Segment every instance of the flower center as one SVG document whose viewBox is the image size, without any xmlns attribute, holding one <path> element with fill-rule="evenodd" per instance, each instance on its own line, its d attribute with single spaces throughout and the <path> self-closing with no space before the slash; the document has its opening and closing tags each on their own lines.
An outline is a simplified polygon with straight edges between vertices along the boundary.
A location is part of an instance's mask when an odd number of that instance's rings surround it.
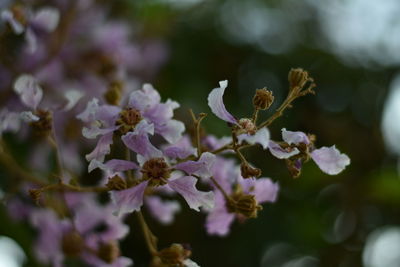
<svg viewBox="0 0 400 267">
<path fill-rule="evenodd" d="M 68 256 L 72 257 L 76 257 L 77 256 L 83 251 L 84 247 L 84 241 L 80 234 L 75 230 L 72 230 L 63 235 L 61 244 L 63 252 Z"/>
<path fill-rule="evenodd" d="M 120 112 L 120 116 L 117 120 L 115 125 L 120 126 L 119 131 L 122 135 L 125 134 L 130 131 L 133 131 L 136 126 L 142 119 L 142 117 L 139 111 L 139 110 L 132 108 L 126 108 Z"/>
<path fill-rule="evenodd" d="M 239 125 L 238 130 L 237 128 L 236 133 L 239 135 L 245 133 L 250 134 L 248 135 L 253 135 L 257 132 L 257 128 L 256 126 L 250 119 L 246 118 L 243 118 L 238 121 Z"/>
<path fill-rule="evenodd" d="M 149 180 L 149 184 L 152 186 L 158 186 L 163 185 L 167 183 L 167 181 L 166 181 L 170 176 L 171 171 L 168 164 L 165 162 L 164 158 L 154 158 L 145 162 L 143 166 L 141 172 L 143 173 L 143 177 L 145 180 Z"/>
</svg>

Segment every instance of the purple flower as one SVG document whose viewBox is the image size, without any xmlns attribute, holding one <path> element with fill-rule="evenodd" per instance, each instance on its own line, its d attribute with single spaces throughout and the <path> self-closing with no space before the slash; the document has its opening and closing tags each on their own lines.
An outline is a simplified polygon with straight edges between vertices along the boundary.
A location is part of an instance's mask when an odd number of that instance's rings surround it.
<svg viewBox="0 0 400 267">
<path fill-rule="evenodd" d="M 253 195 L 258 203 L 275 202 L 276 200 L 279 189 L 279 185 L 277 183 L 273 183 L 269 178 L 247 179 L 242 178 L 237 168 L 235 168 L 233 162 L 222 158 L 219 158 L 215 168 L 213 170 L 213 176 L 223 188 L 228 195 L 235 194 L 233 188 L 240 189 L 242 193 Z M 238 215 L 229 212 L 226 206 L 226 199 L 220 191 L 215 191 L 215 204 L 214 208 L 210 210 L 206 220 L 206 228 L 208 233 L 223 236 L 227 235 L 229 232 L 230 226 Z"/>
<path fill-rule="evenodd" d="M 270 136 L 268 129 L 265 127 L 261 129 L 258 129 L 252 120 L 245 118 L 238 120 L 231 114 L 227 111 L 223 101 L 223 95 L 228 84 L 228 80 L 223 80 L 225 81 L 220 81 L 220 87 L 213 89 L 208 96 L 208 104 L 214 114 L 219 118 L 225 121 L 234 125 L 234 129 L 238 136 L 239 143 L 245 141 L 250 144 L 261 144 L 264 149 L 267 149 Z"/>
<path fill-rule="evenodd" d="M 149 84 L 145 84 L 142 90 L 133 91 L 130 95 L 127 107 L 123 109 L 119 107 L 110 105 L 99 105 L 99 100 L 95 98 L 89 102 L 86 108 L 82 113 L 78 115 L 78 118 L 85 122 L 90 123 L 90 128 L 83 128 L 82 134 L 86 137 L 92 139 L 100 135 L 101 137 L 95 149 L 89 154 L 86 157 L 88 161 L 96 160 L 103 161 L 105 156 L 109 153 L 112 142 L 112 137 L 115 131 L 123 137 L 128 134 L 135 135 L 142 138 L 144 132 L 151 134 L 156 133 L 164 137 L 168 142 L 173 143 L 180 139 L 184 130 L 184 126 L 182 122 L 172 119 L 174 109 L 179 107 L 178 103 L 169 100 L 165 103 L 160 103 L 160 96 L 156 90 Z M 136 145 L 141 145 L 140 140 L 137 140 Z"/>
<path fill-rule="evenodd" d="M 273 141 L 269 141 L 269 148 L 271 153 L 276 157 L 280 159 L 291 159 L 293 156 L 298 157 L 294 162 L 293 167 L 300 171 L 302 163 L 301 157 L 303 156 L 307 157 L 310 156 L 322 171 L 330 175 L 335 175 L 344 170 L 346 166 L 350 164 L 350 158 L 345 154 L 341 153 L 335 146 L 329 147 L 322 147 L 318 149 L 315 149 L 309 137 L 305 133 L 298 131 L 287 131 L 284 127 L 282 130 L 282 138 L 286 144 L 284 148 L 279 144 Z M 302 151 L 298 150 L 302 145 Z"/>
<path fill-rule="evenodd" d="M 1 19 L 9 24 L 13 30 L 15 34 L 21 34 L 25 32 L 25 38 L 28 45 L 28 49 L 30 53 L 36 52 L 37 47 L 37 34 L 43 32 L 49 33 L 54 31 L 59 23 L 60 15 L 58 9 L 50 7 L 44 7 L 36 11 L 29 10 L 19 7 L 14 7 L 14 8 L 3 10 L 0 15 Z"/>
<path fill-rule="evenodd" d="M 127 189 L 119 191 L 112 191 L 111 196 L 116 206 L 117 214 L 122 214 L 140 210 L 143 203 L 144 194 L 147 187 L 165 187 L 180 194 L 186 201 L 191 209 L 198 211 L 200 207 L 212 208 L 213 204 L 213 193 L 200 191 L 196 189 L 197 178 L 190 175 L 194 175 L 206 178 L 210 177 L 211 173 L 211 169 L 214 163 L 215 155 L 207 152 L 203 153 L 198 161 L 188 161 L 174 165 L 170 165 L 168 157 L 150 143 L 148 135 L 149 129 L 145 130 L 146 124 L 136 132 L 130 132 L 121 138 L 126 146 L 137 153 L 137 159 L 140 165 L 140 171 L 143 175 L 139 180 L 139 184 Z M 185 172 L 186 176 L 178 172 L 172 172 L 175 170 Z"/>
</svg>

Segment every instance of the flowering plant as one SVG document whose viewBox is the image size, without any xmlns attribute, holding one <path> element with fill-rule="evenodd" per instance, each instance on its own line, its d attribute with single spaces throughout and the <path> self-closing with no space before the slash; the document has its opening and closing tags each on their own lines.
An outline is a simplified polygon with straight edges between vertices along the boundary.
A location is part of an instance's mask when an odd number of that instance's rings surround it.
<svg viewBox="0 0 400 267">
<path fill-rule="evenodd" d="M 145 208 L 153 218 L 163 224 L 173 224 L 175 214 L 186 207 L 206 214 L 205 230 L 211 235 L 226 236 L 234 219 L 244 221 L 251 218 L 256 218 L 262 203 L 275 203 L 279 194 L 279 184 L 250 163 L 242 152 L 247 147 L 259 146 L 277 158 L 284 160 L 291 175 L 295 178 L 300 177 L 302 165 L 312 159 L 322 171 L 330 175 L 339 174 L 351 161 L 334 146 L 317 148 L 315 135 L 282 129 L 282 141 L 272 140 L 269 129 L 273 124 L 297 98 L 314 93 L 315 84 L 308 72 L 299 68 L 290 70 L 288 96 L 267 121 L 259 122 L 259 113 L 269 109 L 274 101 L 273 93 L 265 88 L 255 90 L 253 101 L 254 112 L 251 116 L 238 119 L 226 109 L 222 98 L 229 82 L 223 81 L 208 94 L 208 104 L 212 113 L 226 123 L 231 133 L 228 137 L 218 138 L 205 132 L 200 123 L 209 115 L 190 110 L 193 132 L 187 131 L 184 123 L 174 118 L 174 112 L 181 104 L 169 99 L 163 102 L 159 93 L 151 84 L 144 84 L 140 90 L 134 78 L 139 79 L 138 70 L 145 70 L 145 55 L 139 52 L 142 45 L 130 42 L 126 24 L 108 20 L 105 15 L 107 10 L 89 1 L 54 1 L 54 6 L 37 8 L 26 4 L 12 4 L 1 11 L 2 27 L 1 38 L 17 45 L 21 52 L 12 63 L 0 65 L 1 89 L 6 93 L 11 85 L 14 91 L 2 100 L 0 133 L 6 137 L 1 140 L 0 162 L 9 175 L 17 179 L 17 191 L 11 191 L 6 203 L 14 219 L 27 220 L 37 231 L 35 254 L 40 262 L 62 267 L 66 258 L 77 258 L 92 266 L 132 266 L 133 260 L 120 254 L 119 243 L 132 230 L 126 223 L 126 217 L 133 213 L 138 219 L 147 247 L 152 258 L 150 265 L 155 267 L 180 266 L 198 266 L 191 258 L 191 248 L 177 243 L 161 249 L 156 236 L 150 229 L 142 213 Z M 9 148 L 7 132 L 13 132 L 20 140 L 32 142 L 30 150 L 34 153 L 22 164 Z M 101 170 L 101 174 L 91 186 L 85 180 L 86 174 Z M 82 161 L 82 151 L 90 148 L 86 156 L 87 164 Z M 106 201 L 100 202 L 98 197 L 107 195 Z M 163 63 L 159 58 L 153 68 Z M 51 158 L 55 161 L 43 162 L 45 158 Z M 79 45 L 69 40 L 81 40 Z M 111 34 L 115 38 L 105 38 Z"/>
</svg>

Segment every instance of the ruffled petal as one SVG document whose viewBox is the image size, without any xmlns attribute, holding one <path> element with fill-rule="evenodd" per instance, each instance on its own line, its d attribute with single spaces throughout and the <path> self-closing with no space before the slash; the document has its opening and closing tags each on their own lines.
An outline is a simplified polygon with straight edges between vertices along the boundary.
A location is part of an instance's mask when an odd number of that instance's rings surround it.
<svg viewBox="0 0 400 267">
<path fill-rule="evenodd" d="M 181 170 L 185 172 L 189 175 L 195 175 L 199 176 L 203 178 L 208 178 L 213 175 L 212 174 L 212 169 L 214 165 L 216 158 L 217 157 L 213 154 L 208 152 L 204 152 L 206 153 L 203 153 L 198 161 L 186 161 L 178 164 L 173 167 L 176 169 Z"/>
<path fill-rule="evenodd" d="M 123 136 L 122 135 L 122 140 L 127 147 L 138 154 L 144 161 L 153 158 L 158 158 L 163 156 L 163 153 L 154 146 L 151 143 L 149 139 L 148 134 L 154 134 L 154 128 L 153 124 L 149 124 L 143 119 L 136 127 L 133 132 L 129 132 Z"/>
<path fill-rule="evenodd" d="M 235 216 L 234 214 L 230 213 L 226 210 L 224 198 L 221 193 L 217 193 L 215 197 L 215 206 L 213 210 L 209 213 L 206 219 L 206 228 L 208 234 L 213 235 L 225 236 L 229 233 L 231 224 L 233 223 Z"/>
<path fill-rule="evenodd" d="M 330 147 L 323 147 L 315 150 L 310 153 L 312 158 L 322 171 L 330 175 L 335 175 L 339 173 L 344 170 L 346 166 L 350 164 L 350 158 L 346 154 L 342 153 L 334 146 Z"/>
<path fill-rule="evenodd" d="M 105 155 L 109 154 L 110 152 L 110 146 L 113 142 L 113 132 L 110 132 L 110 133 L 103 135 L 99 140 L 94 150 L 90 153 L 86 155 L 86 160 L 91 161 L 95 159 L 103 163 Z"/>
<path fill-rule="evenodd" d="M 94 98 L 90 101 L 89 101 L 87 105 L 85 110 L 81 113 L 77 115 L 77 118 L 83 121 L 84 122 L 90 122 L 94 120 L 95 120 L 95 116 L 97 111 L 99 107 L 99 100 L 96 98 Z"/>
<path fill-rule="evenodd" d="M 181 210 L 181 205 L 180 207 L 179 202 L 172 200 L 162 200 L 160 197 L 156 196 L 149 196 L 145 199 L 145 203 L 153 217 L 154 217 L 162 223 L 165 224 L 169 224 L 173 222 L 175 214 Z"/>
<path fill-rule="evenodd" d="M 128 189 L 119 191 L 111 191 L 110 194 L 112 200 L 115 205 L 115 214 L 118 216 L 135 211 L 139 211 L 143 203 L 143 198 L 145 190 L 148 184 L 148 181 L 145 181 L 137 185 Z"/>
<path fill-rule="evenodd" d="M 181 121 L 175 120 L 170 120 L 165 123 L 166 124 L 160 125 L 156 125 L 155 127 L 155 131 L 159 134 L 165 138 L 165 140 L 172 144 L 176 142 L 181 138 L 183 133 L 185 130 L 185 125 Z"/>
<path fill-rule="evenodd" d="M 89 165 L 89 172 L 97 168 L 99 168 L 104 171 L 108 173 L 113 174 L 119 172 L 121 172 L 134 169 L 138 169 L 139 167 L 137 164 L 131 161 L 115 159 L 113 159 L 103 163 L 101 162 L 96 160 L 92 160 Z"/>
<path fill-rule="evenodd" d="M 279 159 L 286 159 L 291 157 L 300 153 L 300 151 L 296 148 L 292 149 L 291 147 L 290 150 L 290 151 L 281 147 L 281 146 L 273 141 L 270 140 L 269 143 L 268 147 L 272 155 L 278 158 Z"/>
<path fill-rule="evenodd" d="M 310 142 L 306 134 L 300 131 L 288 131 L 284 128 L 280 131 L 282 131 L 282 136 L 283 140 L 289 144 L 289 145 L 294 144 L 298 144 L 302 143 L 309 144 Z"/>
<path fill-rule="evenodd" d="M 258 179 L 243 179 L 239 182 L 242 186 L 244 191 L 255 196 L 258 203 L 269 202 L 275 202 L 277 198 L 277 196 L 279 189 L 279 185 L 278 183 L 274 183 L 271 179 L 267 178 L 260 178 Z"/>
<path fill-rule="evenodd" d="M 129 99 L 129 103 L 128 106 L 143 111 L 159 103 L 160 103 L 161 98 L 157 90 L 155 90 L 151 84 L 144 84 L 141 90 L 137 90 L 132 92 Z"/>
<path fill-rule="evenodd" d="M 227 111 L 223 102 L 223 95 L 228 83 L 227 79 L 219 82 L 220 86 L 219 88 L 214 88 L 208 96 L 208 104 L 214 114 L 221 119 L 225 121 L 229 122 L 233 124 L 237 124 L 237 121 L 232 114 L 231 114 Z"/>
<path fill-rule="evenodd" d="M 176 179 L 172 181 L 168 181 L 168 186 L 177 192 L 184 197 L 190 208 L 200 212 L 200 207 L 208 208 L 209 209 L 213 208 L 214 204 L 214 192 L 203 192 L 198 190 L 195 186 L 197 182 L 197 178 L 190 176 L 184 176 L 184 177 Z"/>
<path fill-rule="evenodd" d="M 163 150 L 164 154 L 170 158 L 175 159 L 180 158 L 178 159 L 183 159 L 189 156 L 193 155 L 197 155 L 197 150 L 192 145 L 190 140 L 188 136 L 185 136 L 175 143 L 171 145 L 166 146 Z"/>
<path fill-rule="evenodd" d="M 252 145 L 259 144 L 265 149 L 267 149 L 269 144 L 270 136 L 269 130 L 265 127 L 261 129 L 260 129 L 253 135 L 246 134 L 242 134 L 237 137 L 240 144 L 244 141 Z"/>
<path fill-rule="evenodd" d="M 42 88 L 38 85 L 37 80 L 31 75 L 27 74 L 23 74 L 18 77 L 14 84 L 14 90 L 20 97 L 22 102 L 27 106 L 33 109 L 36 109 L 41 100 L 42 100 L 43 94 Z"/>
<path fill-rule="evenodd" d="M 60 17 L 60 13 L 58 9 L 49 7 L 45 7 L 38 10 L 38 11 L 34 16 L 31 21 L 31 22 L 35 28 L 36 27 L 44 30 L 48 32 L 52 32 L 55 30 L 59 23 Z"/>
</svg>

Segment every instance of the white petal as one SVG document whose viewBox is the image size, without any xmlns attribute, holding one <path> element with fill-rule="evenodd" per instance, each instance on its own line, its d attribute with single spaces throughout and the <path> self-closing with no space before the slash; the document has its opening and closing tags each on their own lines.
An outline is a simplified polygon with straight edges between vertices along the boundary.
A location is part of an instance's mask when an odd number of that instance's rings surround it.
<svg viewBox="0 0 400 267">
<path fill-rule="evenodd" d="M 350 164 L 350 159 L 347 155 L 342 153 L 334 146 L 330 147 L 323 147 L 312 151 L 311 156 L 312 158 L 322 171 L 330 175 L 335 175 L 339 173 L 344 170 L 346 166 Z"/>
<path fill-rule="evenodd" d="M 28 122 L 38 121 L 40 118 L 32 113 L 31 111 L 20 112 L 20 117 L 23 121 Z"/>
<path fill-rule="evenodd" d="M 297 144 L 302 143 L 309 144 L 310 142 L 306 134 L 300 131 L 288 131 L 284 128 L 280 131 L 282 131 L 282 136 L 283 140 L 289 144 Z"/>
<path fill-rule="evenodd" d="M 265 149 L 267 149 L 269 144 L 270 136 L 269 130 L 265 127 L 261 129 L 260 129 L 253 135 L 246 134 L 242 134 L 238 136 L 238 140 L 240 144 L 244 141 L 252 145 L 259 144 Z"/>
<path fill-rule="evenodd" d="M 233 124 L 237 124 L 237 121 L 232 114 L 231 114 L 227 111 L 225 106 L 223 102 L 223 95 L 228 83 L 227 79 L 223 81 L 220 81 L 220 87 L 218 88 L 213 89 L 208 96 L 208 104 L 214 114 L 221 119 L 225 121 L 229 122 Z"/>
<path fill-rule="evenodd" d="M 33 109 L 36 109 L 41 100 L 42 100 L 43 94 L 42 88 L 38 85 L 37 81 L 32 75 L 26 74 L 21 74 L 17 79 L 14 84 L 14 90 L 20 97 L 22 102 L 27 106 Z"/>
<path fill-rule="evenodd" d="M 198 190 L 195 186 L 197 182 L 197 178 L 190 176 L 185 176 L 168 182 L 169 187 L 170 187 L 184 197 L 190 208 L 191 208 L 197 211 L 200 211 L 199 207 L 204 207 L 210 209 L 212 209 L 214 205 L 214 192 L 203 192 Z"/>
</svg>

